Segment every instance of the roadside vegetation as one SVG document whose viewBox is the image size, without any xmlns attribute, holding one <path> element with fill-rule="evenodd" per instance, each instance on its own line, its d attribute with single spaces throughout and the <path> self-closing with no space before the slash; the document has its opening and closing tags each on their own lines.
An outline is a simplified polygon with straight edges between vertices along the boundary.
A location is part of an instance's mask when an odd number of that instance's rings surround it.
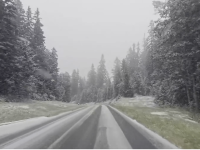
<svg viewBox="0 0 200 150">
<path fill-rule="evenodd" d="M 86 106 L 74 104 L 61 102 L 57 101 L 36 101 L 32 100 L 34 101 L 24 102 L 11 102 L 13 103 L 5 102 L 0 102 L 0 123 L 3 123 L 17 121 L 32 118 L 44 116 L 48 117 L 60 114 L 61 113 L 62 113 L 74 110 L 84 107 Z"/>
<path fill-rule="evenodd" d="M 200 30 L 199 26 L 200 2 L 196 0 L 168 0 L 164 2 L 158 1 L 153 1 L 154 8 L 158 16 L 158 20 L 151 20 L 148 32 L 141 43 L 134 42 L 130 47 L 126 56 L 122 59 L 116 58 L 113 66 L 112 75 L 108 75 L 110 71 L 106 70 L 106 60 L 103 53 L 99 62 L 98 66 L 94 66 L 91 61 L 91 69 L 88 73 L 87 78 L 81 77 L 78 69 L 75 69 L 71 75 L 67 72 L 63 73 L 59 73 L 58 64 L 58 57 L 56 47 L 50 50 L 46 48 L 42 22 L 39 9 L 35 10 L 33 16 L 30 6 L 24 10 L 20 0 L 0 0 L 0 96 L 10 97 L 7 103 L 3 102 L 0 103 L 0 122 L 5 122 L 41 116 L 51 116 L 80 106 L 63 107 L 70 103 L 62 104 L 62 106 L 57 106 L 50 104 L 49 100 L 56 100 L 64 102 L 76 101 L 76 103 L 104 102 L 107 100 L 121 97 L 127 97 L 112 105 L 159 134 L 173 143 L 182 148 L 200 148 L 200 131 L 198 121 L 200 110 Z M 129 103 L 130 98 L 137 94 L 142 95 L 154 95 L 156 103 L 163 107 L 159 107 L 151 102 L 152 107 L 146 102 L 141 99 L 139 103 Z M 21 102 L 27 99 L 37 100 L 39 101 Z M 166 105 L 172 107 L 177 107 L 182 108 L 165 108 Z M 183 108 L 190 110 L 186 112 Z M 15 102 L 20 100 L 20 104 Z"/>
<path fill-rule="evenodd" d="M 46 48 L 42 21 L 39 9 L 35 10 L 33 14 L 30 6 L 24 10 L 23 5 L 20 0 L 2 0 L 0 3 L 0 35 L 0 50 L 1 54 L 0 81 L 0 96 L 13 96 L 18 102 L 24 99 L 45 100 L 57 100 L 66 102 L 75 101 L 79 103 L 100 102 L 120 96 L 127 97 L 132 97 L 136 94 L 143 95 L 155 95 L 157 103 L 161 105 L 167 104 L 174 106 L 188 107 L 192 111 L 196 113 L 200 112 L 200 49 L 200 35 L 199 20 L 200 5 L 199 1 L 193 0 L 169 0 L 164 2 L 158 1 L 153 1 L 153 5 L 159 19 L 150 21 L 148 33 L 144 37 L 141 43 L 135 41 L 130 47 L 126 56 L 120 60 L 119 57 L 115 59 L 112 72 L 112 79 L 106 68 L 106 60 L 103 53 L 99 62 L 98 66 L 94 66 L 91 61 L 91 69 L 88 73 L 87 78 L 81 77 L 78 69 L 75 69 L 71 75 L 68 73 L 59 73 L 57 49 L 53 48 L 50 50 Z M 8 101 L 14 101 L 12 97 Z"/>
<path fill-rule="evenodd" d="M 177 147 L 182 148 L 188 149 L 189 148 L 194 148 L 192 149 L 200 148 L 200 126 L 198 122 L 199 121 L 197 116 L 200 116 L 198 113 L 195 118 L 192 118 L 192 114 L 188 111 L 182 108 L 178 108 L 160 107 L 153 102 L 154 99 L 152 97 L 142 96 L 137 96 L 133 98 L 122 98 L 117 101 L 113 102 L 112 105 L 113 106 L 133 119 L 134 119 L 148 128 L 161 136 L 177 146 Z"/>
</svg>

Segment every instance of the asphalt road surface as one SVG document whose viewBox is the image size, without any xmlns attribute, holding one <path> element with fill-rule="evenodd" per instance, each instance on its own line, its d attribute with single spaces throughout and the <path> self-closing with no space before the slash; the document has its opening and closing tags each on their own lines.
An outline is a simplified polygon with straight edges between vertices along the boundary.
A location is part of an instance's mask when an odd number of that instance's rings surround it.
<svg viewBox="0 0 200 150">
<path fill-rule="evenodd" d="M 157 147 L 152 143 L 126 120 L 123 116 L 119 115 L 115 110 L 107 106 L 103 105 L 95 105 L 65 115 L 40 124 L 35 126 L 30 127 L 18 132 L 1 136 L 0 132 L 0 148 L 13 149 L 19 148 L 22 149 L 42 149 L 46 148 L 67 149 L 94 149 L 112 149 L 117 148 L 130 149 L 134 148 L 139 149 L 146 149 L 144 148 L 153 149 Z"/>
</svg>

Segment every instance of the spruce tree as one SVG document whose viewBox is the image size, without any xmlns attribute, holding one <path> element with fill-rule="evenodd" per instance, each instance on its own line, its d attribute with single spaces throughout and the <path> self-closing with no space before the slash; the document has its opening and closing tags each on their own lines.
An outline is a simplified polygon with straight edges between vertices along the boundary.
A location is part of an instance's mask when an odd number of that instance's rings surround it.
<svg viewBox="0 0 200 150">
<path fill-rule="evenodd" d="M 122 67 L 121 71 L 122 69 L 122 74 L 123 88 L 123 96 L 126 97 L 132 97 L 133 96 L 133 92 L 130 85 L 130 78 L 129 77 L 127 65 L 125 59 L 123 59 L 122 62 Z"/>
<path fill-rule="evenodd" d="M 95 69 L 93 64 L 92 63 L 91 69 L 88 74 L 88 82 L 87 80 L 88 84 L 87 82 L 89 88 L 90 87 L 92 86 L 94 88 L 96 85 L 96 74 Z"/>
<path fill-rule="evenodd" d="M 105 62 L 104 55 L 101 56 L 101 61 L 100 59 L 99 65 L 97 71 L 97 88 L 103 88 L 104 84 L 106 83 L 107 75 L 107 71 L 105 66 Z"/>
<path fill-rule="evenodd" d="M 114 93 L 114 97 L 116 97 L 121 94 L 123 93 L 119 92 L 122 90 L 122 87 L 120 86 L 122 82 L 121 66 L 121 63 L 119 59 L 117 58 L 116 57 L 114 64 L 113 75 L 113 79 Z"/>
<path fill-rule="evenodd" d="M 28 43 L 29 45 L 31 41 L 32 41 L 34 33 L 33 32 L 33 25 L 34 27 L 33 21 L 32 12 L 30 7 L 29 6 L 25 14 L 25 18 L 24 31 L 24 39 L 25 37 L 27 41 L 28 39 Z"/>
<path fill-rule="evenodd" d="M 22 37 L 24 37 L 25 33 L 25 12 L 23 8 L 23 6 L 20 0 L 15 0 L 15 4 L 17 9 L 17 15 L 16 19 L 17 23 L 17 36 Z"/>
<path fill-rule="evenodd" d="M 16 19 L 17 13 L 17 9 L 15 4 L 13 0 L 8 0 L 6 1 L 1 1 L 0 4 L 2 9 L 0 11 L 1 12 L 0 17 L 1 18 L 0 23 L 0 70 L 1 73 L 0 78 L 0 90 L 2 94 L 5 94 L 13 92 L 13 89 L 15 85 L 14 78 L 12 77 L 13 73 L 15 73 L 16 62 L 16 58 L 15 57 L 17 54 L 18 53 L 15 46 L 17 41 L 17 35 L 16 37 L 17 29 Z"/>
<path fill-rule="evenodd" d="M 71 95 L 72 97 L 76 95 L 77 93 L 78 95 L 78 89 L 79 79 L 79 75 L 78 71 L 74 70 L 71 76 Z"/>
</svg>

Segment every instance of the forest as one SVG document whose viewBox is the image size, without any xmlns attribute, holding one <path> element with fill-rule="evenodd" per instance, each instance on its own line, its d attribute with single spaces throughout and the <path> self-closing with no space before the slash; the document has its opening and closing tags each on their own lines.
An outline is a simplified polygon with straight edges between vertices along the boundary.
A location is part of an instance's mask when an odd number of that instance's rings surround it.
<svg viewBox="0 0 200 150">
<path fill-rule="evenodd" d="M 126 57 L 122 60 L 115 58 L 112 74 L 110 76 L 105 65 L 106 61 L 103 53 L 96 68 L 91 62 L 91 68 L 86 78 L 79 75 L 79 70 L 75 69 L 71 75 L 68 73 L 59 73 L 57 51 L 54 47 L 50 50 L 45 47 L 45 39 L 40 16 L 38 8 L 33 14 L 30 7 L 25 11 L 20 0 L 0 0 L 0 91 L 0 95 L 7 96 L 9 101 L 20 101 L 28 99 L 41 100 L 55 100 L 67 102 L 74 101 L 78 103 L 100 102 L 120 97 L 132 97 L 135 95 L 150 95 L 155 97 L 155 103 L 162 105 L 186 107 L 192 111 L 196 112 L 200 112 L 200 17 L 200 1 L 194 0 L 169 0 L 165 2 L 157 1 L 153 1 L 155 12 L 159 15 L 158 19 L 150 22 L 148 33 L 144 35 L 143 43 L 134 43 L 127 52 Z"/>
</svg>

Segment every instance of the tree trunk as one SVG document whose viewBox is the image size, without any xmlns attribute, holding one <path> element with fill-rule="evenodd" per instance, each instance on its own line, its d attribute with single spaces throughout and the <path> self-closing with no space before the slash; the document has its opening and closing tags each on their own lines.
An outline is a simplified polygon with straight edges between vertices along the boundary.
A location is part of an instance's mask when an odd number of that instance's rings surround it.
<svg viewBox="0 0 200 150">
<path fill-rule="evenodd" d="M 196 90 L 195 83 L 195 78 L 193 75 L 192 79 L 193 85 L 193 96 L 195 103 L 195 108 L 196 112 L 199 112 L 199 102 L 197 98 Z"/>
<path fill-rule="evenodd" d="M 186 82 L 186 87 L 187 97 L 189 108 L 190 111 L 192 111 L 193 107 L 191 101 L 190 95 L 189 88 L 188 84 Z"/>
<path fill-rule="evenodd" d="M 190 106 L 191 98 L 190 100 L 189 89 L 187 83 L 186 82 L 186 87 L 187 95 L 188 103 Z"/>
<path fill-rule="evenodd" d="M 185 82 L 186 87 L 187 97 L 188 103 L 190 110 L 192 109 L 191 105 L 191 101 L 189 89 L 189 78 L 190 80 L 188 71 L 186 68 L 187 75 L 185 79 L 186 83 Z"/>
</svg>

